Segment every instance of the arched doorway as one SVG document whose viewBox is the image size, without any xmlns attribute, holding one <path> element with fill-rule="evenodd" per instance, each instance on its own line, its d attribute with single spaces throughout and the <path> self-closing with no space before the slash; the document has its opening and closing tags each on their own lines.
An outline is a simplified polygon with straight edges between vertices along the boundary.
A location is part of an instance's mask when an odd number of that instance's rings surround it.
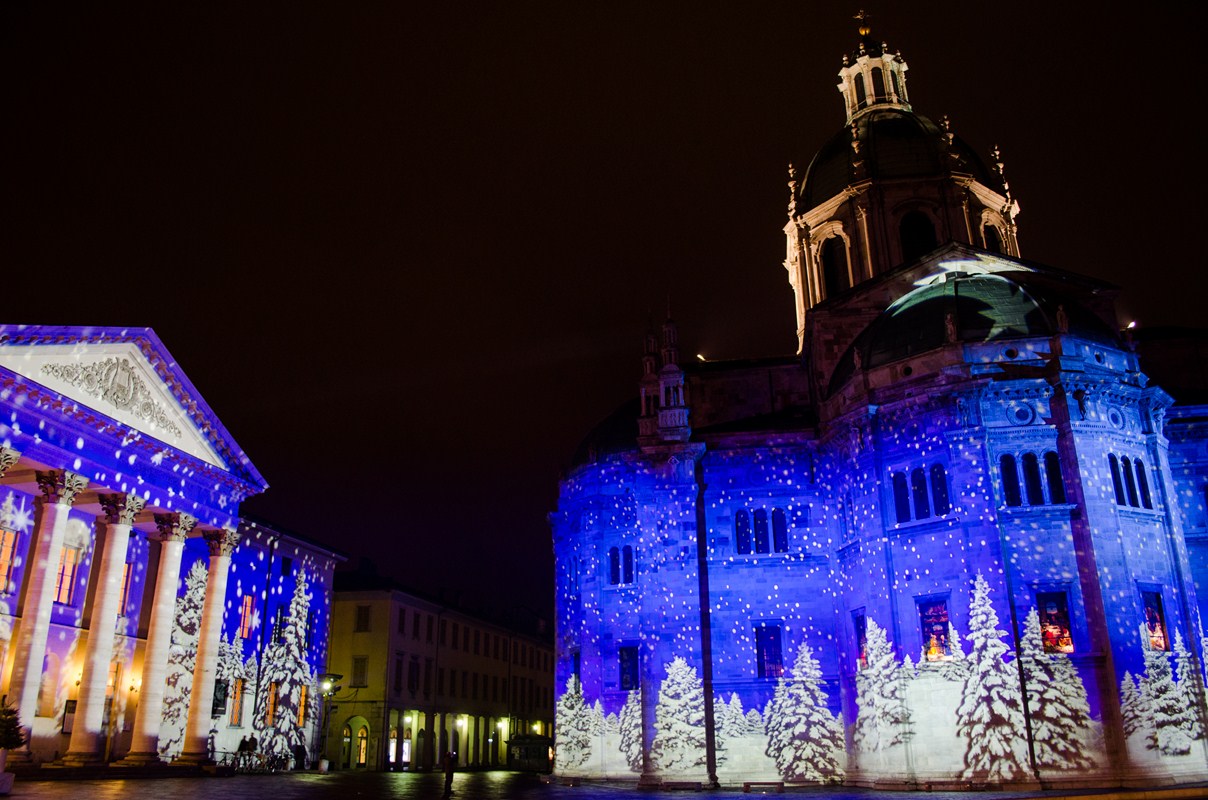
<svg viewBox="0 0 1208 800">
<path fill-rule="evenodd" d="M 345 721 L 341 734 L 341 753 L 340 762 L 344 769 L 367 769 L 370 765 L 370 750 L 369 746 L 370 728 L 366 718 L 359 716 L 353 716 Z"/>
</svg>

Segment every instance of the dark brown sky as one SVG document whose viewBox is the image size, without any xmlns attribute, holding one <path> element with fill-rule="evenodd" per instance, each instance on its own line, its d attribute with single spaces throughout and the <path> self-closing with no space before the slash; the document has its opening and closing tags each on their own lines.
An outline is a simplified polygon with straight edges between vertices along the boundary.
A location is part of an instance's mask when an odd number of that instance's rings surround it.
<svg viewBox="0 0 1208 800">
<path fill-rule="evenodd" d="M 586 430 L 634 392 L 647 313 L 661 314 L 670 295 L 685 351 L 717 357 L 788 352 L 795 346 L 792 296 L 782 266 L 786 163 L 804 165 L 844 121 L 835 73 L 856 39 L 851 10 L 835 3 L 607 3 L 361 3 L 69 5 L 9 2 L 0 7 L 0 38 L 4 323 L 151 325 L 273 487 L 246 507 L 427 589 L 443 584 L 496 603 L 549 607 L 552 561 L 545 515 L 553 508 L 559 471 Z M 1158 20 L 1087 4 L 1023 2 L 1007 6 L 945 1 L 872 7 L 874 33 L 906 56 L 913 107 L 934 118 L 949 113 L 957 133 L 983 152 L 997 142 L 1021 206 L 1020 235 L 1024 257 L 1124 284 L 1128 313 L 1146 322 L 1200 324 L 1205 288 L 1201 235 L 1206 215 L 1199 43 L 1205 12 Z"/>
</svg>

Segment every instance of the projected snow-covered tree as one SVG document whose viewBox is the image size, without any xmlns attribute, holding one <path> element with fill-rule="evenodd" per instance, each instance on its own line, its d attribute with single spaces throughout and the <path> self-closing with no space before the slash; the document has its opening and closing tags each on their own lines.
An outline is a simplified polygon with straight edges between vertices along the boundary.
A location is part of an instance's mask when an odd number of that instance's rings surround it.
<svg viewBox="0 0 1208 800">
<path fill-rule="evenodd" d="M 660 686 L 655 725 L 656 733 L 652 748 L 652 757 L 660 770 L 667 772 L 688 772 L 706 765 L 703 687 L 695 669 L 679 656 L 667 664 L 667 676 Z"/>
<path fill-rule="evenodd" d="M 257 690 L 260 700 L 254 725 L 262 751 L 288 755 L 298 746 L 306 747 L 307 729 L 317 710 L 315 678 L 306 656 L 306 628 L 311 597 L 304 571 L 298 571 L 288 613 L 262 656 L 260 681 Z"/>
<path fill-rule="evenodd" d="M 904 699 L 904 676 L 896 660 L 885 630 L 869 617 L 866 622 L 866 667 L 857 674 L 857 692 L 859 708 L 854 735 L 855 746 L 862 752 L 870 753 L 903 742 L 909 736 L 911 716 Z"/>
<path fill-rule="evenodd" d="M 185 592 L 177 599 L 166 674 L 162 721 L 160 730 L 159 749 L 162 756 L 172 759 L 180 753 L 183 743 L 197 650 L 197 639 L 207 580 L 207 570 L 204 562 L 198 558 L 191 566 L 184 580 Z"/>
<path fill-rule="evenodd" d="M 1036 766 L 1042 769 L 1078 770 L 1094 767 L 1094 762 L 1087 752 L 1081 733 L 1090 727 L 1090 709 L 1085 688 L 1068 656 L 1063 653 L 1045 653 L 1038 612 L 1034 607 L 1027 616 L 1020 650 L 1028 699 L 1029 719 L 1032 729 Z"/>
<path fill-rule="evenodd" d="M 791 678 L 783 676 L 779 679 L 765 722 L 768 741 L 765 753 L 775 761 L 778 771 L 786 780 L 821 782 L 840 780 L 844 773 L 838 757 L 844 748 L 842 723 L 828 710 L 826 694 L 822 688 L 822 676 L 820 666 L 808 645 L 802 644 L 795 659 Z"/>
<path fill-rule="evenodd" d="M 625 758 L 630 770 L 641 773 L 643 758 L 642 725 L 642 712 L 639 690 L 628 691 L 626 699 L 619 716 L 620 742 L 620 749 Z"/>
<path fill-rule="evenodd" d="M 557 734 L 556 766 L 559 771 L 574 769 L 586 763 L 591 754 L 591 748 L 594 724 L 591 709 L 586 705 L 578 679 L 573 675 L 567 678 L 566 688 L 558 701 L 555 713 L 555 722 Z"/>
</svg>

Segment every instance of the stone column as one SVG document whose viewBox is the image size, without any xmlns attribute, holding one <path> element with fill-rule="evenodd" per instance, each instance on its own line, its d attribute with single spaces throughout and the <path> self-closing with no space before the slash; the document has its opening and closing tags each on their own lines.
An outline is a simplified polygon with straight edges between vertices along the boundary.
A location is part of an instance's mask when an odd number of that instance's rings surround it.
<svg viewBox="0 0 1208 800">
<path fill-rule="evenodd" d="M 155 514 L 160 544 L 159 567 L 155 583 L 141 677 L 141 688 L 135 719 L 130 751 L 120 763 L 124 765 L 145 765 L 159 762 L 158 740 L 162 714 L 169 649 L 173 624 L 184 542 L 188 533 L 196 523 L 196 519 L 185 513 Z"/>
<path fill-rule="evenodd" d="M 210 761 L 207 744 L 211 723 L 214 685 L 225 604 L 226 589 L 231 554 L 239 539 L 238 533 L 229 529 L 204 533 L 210 553 L 206 590 L 198 636 L 198 645 L 182 753 L 174 763 L 185 765 L 205 764 Z"/>
<path fill-rule="evenodd" d="M 145 500 L 133 494 L 104 494 L 99 497 L 107 522 L 87 640 L 85 645 L 75 721 L 64 762 L 68 767 L 103 763 L 103 722 L 108 674 L 113 651 L 114 631 L 117 619 L 129 536 L 135 516 L 144 506 Z"/>
<path fill-rule="evenodd" d="M 11 754 L 17 761 L 28 759 L 28 736 L 35 717 L 57 575 L 69 510 L 77 495 L 87 486 L 88 480 L 80 475 L 65 471 L 38 471 L 35 478 L 44 496 L 38 501 L 34 541 L 30 561 L 23 617 L 14 647 L 14 663 L 9 688 L 10 701 L 15 702 L 20 719 L 26 728 L 27 742 L 23 748 Z"/>
</svg>

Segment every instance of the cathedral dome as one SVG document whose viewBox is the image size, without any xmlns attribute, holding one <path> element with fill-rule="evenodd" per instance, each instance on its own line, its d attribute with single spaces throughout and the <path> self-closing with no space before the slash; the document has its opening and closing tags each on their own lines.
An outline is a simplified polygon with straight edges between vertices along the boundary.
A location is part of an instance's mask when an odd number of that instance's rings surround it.
<svg viewBox="0 0 1208 800">
<path fill-rule="evenodd" d="M 978 155 L 958 137 L 953 136 L 950 148 L 944 131 L 927 117 L 897 107 L 879 107 L 861 113 L 819 150 L 808 168 L 798 200 L 798 208 L 811 209 L 833 197 L 858 179 L 889 180 L 903 178 L 941 177 L 953 171 L 968 173 L 983 185 L 993 185 L 992 174 Z M 859 142 L 859 157 L 863 162 L 863 175 L 857 176 L 853 164 L 853 134 Z"/>
<path fill-rule="evenodd" d="M 855 340 L 837 366 L 829 386 L 832 395 L 856 373 L 858 364 L 868 369 L 937 349 L 952 341 L 974 343 L 1052 336 L 1059 333 L 1076 336 L 1109 346 L 1117 346 L 1116 335 L 1104 321 L 1070 296 L 1057 279 L 1037 272 L 1023 272 L 966 274 L 955 271 L 904 295 L 885 310 Z"/>
</svg>

